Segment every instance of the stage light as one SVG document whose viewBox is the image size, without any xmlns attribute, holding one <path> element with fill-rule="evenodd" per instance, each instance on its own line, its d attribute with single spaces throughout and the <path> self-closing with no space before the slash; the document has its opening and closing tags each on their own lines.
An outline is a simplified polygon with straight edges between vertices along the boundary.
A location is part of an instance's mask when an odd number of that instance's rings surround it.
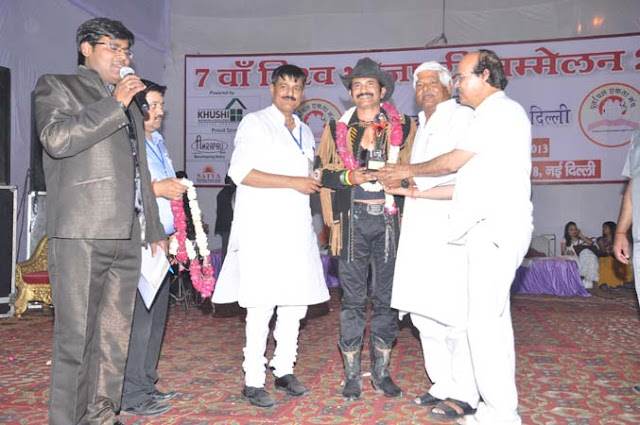
<svg viewBox="0 0 640 425">
<path fill-rule="evenodd" d="M 594 28 L 598 28 L 601 27 L 604 21 L 604 17 L 599 16 L 595 16 L 592 20 L 592 24 Z"/>
</svg>

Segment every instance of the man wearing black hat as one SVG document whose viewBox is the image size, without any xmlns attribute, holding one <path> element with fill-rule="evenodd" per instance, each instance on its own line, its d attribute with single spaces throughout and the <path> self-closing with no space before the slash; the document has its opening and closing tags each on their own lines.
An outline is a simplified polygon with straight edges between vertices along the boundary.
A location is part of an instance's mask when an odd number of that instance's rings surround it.
<svg viewBox="0 0 640 425">
<path fill-rule="evenodd" d="M 362 58 L 349 75 L 341 78 L 356 106 L 349 109 L 337 123 L 333 120 L 326 126 L 316 158 L 315 177 L 322 181 L 321 197 L 325 222 L 331 229 L 330 247 L 331 255 L 339 257 L 339 276 L 343 292 L 340 324 L 339 347 L 342 353 L 346 378 L 342 396 L 348 399 L 359 399 L 362 386 L 360 360 L 366 324 L 366 308 L 369 265 L 372 271 L 371 298 L 373 305 L 370 329 L 370 350 L 372 366 L 372 383 L 375 389 L 388 397 L 402 396 L 402 390 L 392 381 L 388 369 L 392 345 L 398 332 L 397 311 L 390 307 L 394 267 L 399 233 L 398 207 L 393 196 L 385 194 L 381 185 L 376 180 L 375 171 L 385 163 L 408 163 L 416 125 L 407 115 L 399 114 L 395 107 L 387 102 L 394 90 L 394 80 L 391 74 L 382 70 L 378 64 L 369 58 Z"/>
</svg>

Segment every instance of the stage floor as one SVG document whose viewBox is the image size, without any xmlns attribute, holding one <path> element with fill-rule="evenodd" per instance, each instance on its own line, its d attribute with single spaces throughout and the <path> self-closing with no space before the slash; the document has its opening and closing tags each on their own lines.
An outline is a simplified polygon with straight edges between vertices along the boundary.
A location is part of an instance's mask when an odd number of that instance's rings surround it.
<svg viewBox="0 0 640 425">
<path fill-rule="evenodd" d="M 279 406 L 267 411 L 255 409 L 241 399 L 244 328 L 242 309 L 228 305 L 212 316 L 211 309 L 191 308 L 188 315 L 182 305 L 171 306 L 164 346 L 159 368 L 161 390 L 177 390 L 183 394 L 172 402 L 173 408 L 164 415 L 149 417 L 122 415 L 123 421 L 130 425 L 155 424 L 207 425 L 215 424 L 452 424 L 452 421 L 428 420 L 426 408 L 409 404 L 412 398 L 427 391 L 430 385 L 424 370 L 420 343 L 409 321 L 404 320 L 391 360 L 391 372 L 406 395 L 396 399 L 388 399 L 375 392 L 366 376 L 362 400 L 346 403 L 340 396 L 342 377 L 342 363 L 336 346 L 340 304 L 338 289 L 332 289 L 330 303 L 312 307 L 301 331 L 296 375 L 312 390 L 309 395 L 296 399 L 274 392 Z M 590 298 L 535 295 L 514 295 L 512 305 L 517 355 L 517 380 L 523 424 L 621 424 L 636 425 L 640 423 L 640 394 L 633 393 L 632 386 L 640 383 L 640 326 L 634 291 L 630 287 L 606 290 L 593 290 Z M 0 319 L 0 337 L 2 341 L 0 377 L 0 424 L 47 424 L 47 408 L 53 316 L 45 311 L 27 311 L 23 318 Z M 369 372 L 368 347 L 364 348 L 363 371 Z M 267 378 L 267 389 L 273 392 L 273 379 Z M 268 354 L 274 349 L 270 339 Z"/>
</svg>

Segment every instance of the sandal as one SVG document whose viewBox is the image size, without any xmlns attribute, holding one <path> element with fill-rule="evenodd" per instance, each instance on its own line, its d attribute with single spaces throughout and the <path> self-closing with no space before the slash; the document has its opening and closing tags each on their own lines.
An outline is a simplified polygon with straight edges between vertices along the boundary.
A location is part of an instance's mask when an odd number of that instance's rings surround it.
<svg viewBox="0 0 640 425">
<path fill-rule="evenodd" d="M 412 400 L 412 404 L 422 406 L 435 406 L 444 400 L 437 398 L 433 396 L 429 393 L 424 394 L 417 397 Z"/>
<path fill-rule="evenodd" d="M 448 398 L 447 399 L 439 403 L 429 412 L 429 416 L 436 419 L 455 419 L 465 417 L 463 416 L 474 414 L 476 411 L 476 409 L 471 407 L 468 403 L 459 400 Z M 447 402 L 454 404 L 462 411 L 460 412 L 453 407 L 446 403 Z M 435 409 L 440 409 L 443 413 L 434 412 Z"/>
</svg>

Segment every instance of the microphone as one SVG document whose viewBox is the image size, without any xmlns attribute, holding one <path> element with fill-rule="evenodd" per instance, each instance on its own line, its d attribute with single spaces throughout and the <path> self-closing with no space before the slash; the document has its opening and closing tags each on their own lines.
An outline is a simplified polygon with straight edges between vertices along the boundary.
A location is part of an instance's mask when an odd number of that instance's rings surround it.
<svg viewBox="0 0 640 425">
<path fill-rule="evenodd" d="M 143 112 L 146 113 L 149 111 L 149 106 L 146 100 L 146 97 L 143 92 L 139 92 L 134 95 L 135 101 Z M 120 78 L 124 78 L 126 75 L 135 74 L 133 68 L 125 66 L 125 67 L 120 68 Z"/>
</svg>

